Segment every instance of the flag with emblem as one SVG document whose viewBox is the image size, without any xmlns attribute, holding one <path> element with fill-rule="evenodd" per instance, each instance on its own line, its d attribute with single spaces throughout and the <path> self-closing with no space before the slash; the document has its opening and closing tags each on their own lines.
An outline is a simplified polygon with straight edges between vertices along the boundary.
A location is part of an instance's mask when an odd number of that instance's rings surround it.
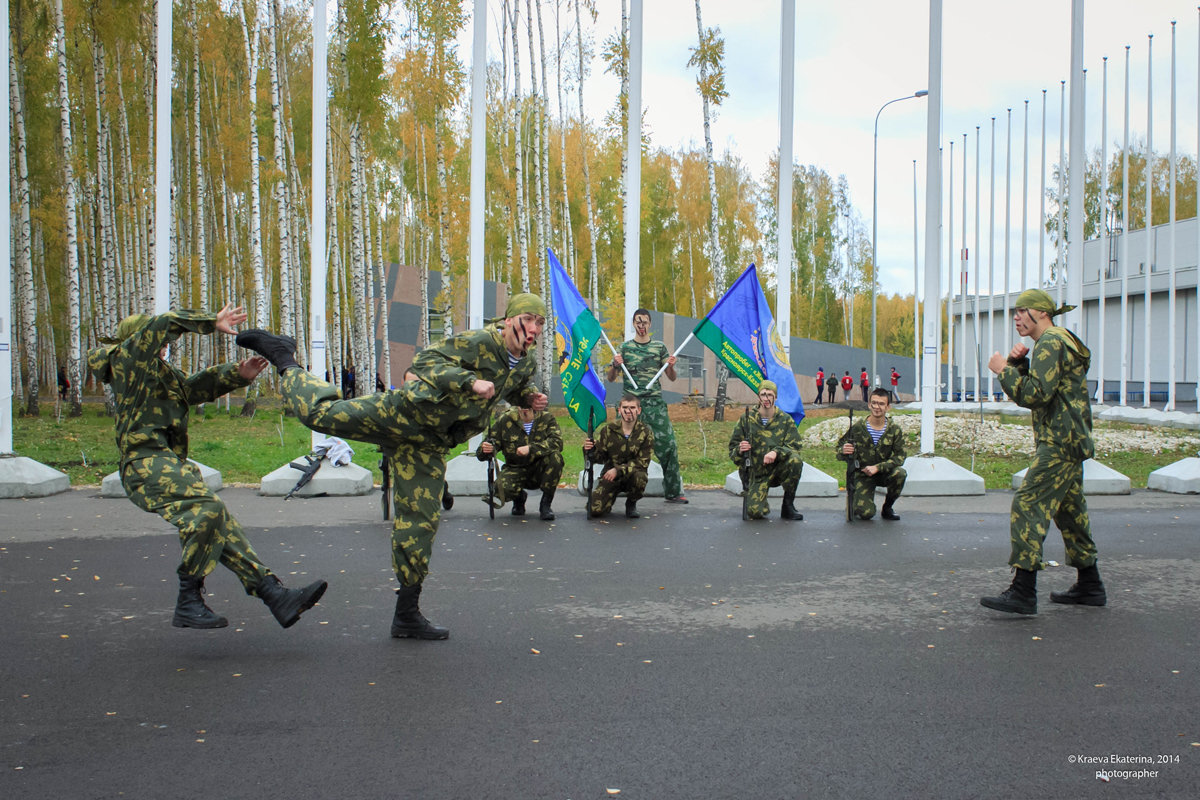
<svg viewBox="0 0 1200 800">
<path fill-rule="evenodd" d="M 547 248 L 551 272 L 551 292 L 555 323 L 555 348 L 564 397 L 569 415 L 582 430 L 587 431 L 590 411 L 594 411 L 594 424 L 598 425 L 606 421 L 605 389 L 591 362 L 591 352 L 601 339 L 601 327 L 552 250 Z"/>
</svg>

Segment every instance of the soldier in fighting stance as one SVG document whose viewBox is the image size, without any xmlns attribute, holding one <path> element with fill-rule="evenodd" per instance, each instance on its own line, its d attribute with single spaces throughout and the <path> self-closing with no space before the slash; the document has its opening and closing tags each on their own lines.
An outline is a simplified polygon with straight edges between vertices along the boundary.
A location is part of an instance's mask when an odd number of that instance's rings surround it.
<svg viewBox="0 0 1200 800">
<path fill-rule="evenodd" d="M 552 522 L 555 518 L 551 506 L 564 466 L 562 437 L 557 421 L 549 411 L 536 412 L 527 408 L 510 408 L 497 419 L 492 429 L 491 437 L 482 442 L 476 453 L 477 459 L 484 461 L 500 452 L 504 457 L 504 467 L 499 474 L 493 499 L 495 508 L 501 508 L 509 499 L 513 501 L 512 516 L 524 516 L 527 497 L 526 489 L 541 489 L 541 498 L 539 508 L 540 519 Z"/>
<path fill-rule="evenodd" d="M 1094 455 L 1091 408 L 1086 385 L 1091 352 L 1075 333 L 1053 324 L 1053 317 L 1071 310 L 1074 306 L 1056 307 L 1049 294 L 1037 288 L 1020 293 L 1013 313 L 1017 334 L 1034 339 L 1033 350 L 1018 342 L 1006 358 L 998 352 L 990 357 L 987 367 L 998 376 L 1004 392 L 1019 406 L 1030 409 L 1035 445 L 1034 459 L 1013 499 L 1010 524 L 1011 552 L 1009 563 L 1015 570 L 1011 586 L 999 595 L 980 598 L 982 606 L 1011 613 L 1035 614 L 1037 609 L 1036 586 L 1037 571 L 1043 568 L 1043 543 L 1052 518 L 1062 534 L 1067 563 L 1077 568 L 1077 581 L 1067 592 L 1050 592 L 1054 603 L 1105 606 L 1107 593 L 1097 570 L 1097 549 L 1092 537 L 1083 486 L 1083 462 Z"/>
<path fill-rule="evenodd" d="M 416 376 L 397 389 L 346 400 L 341 399 L 336 386 L 320 380 L 296 364 L 294 339 L 254 329 L 238 334 L 238 344 L 263 354 L 282 374 L 281 390 L 287 403 L 304 425 L 327 434 L 384 446 L 389 455 L 393 481 L 392 563 L 400 585 L 390 633 L 394 638 L 447 639 L 450 631 L 427 620 L 420 611 L 419 600 L 440 520 L 447 451 L 486 429 L 486 422 L 498 400 L 543 412 L 549 401 L 531 382 L 536 362 L 526 354 L 534 347 L 545 323 L 546 305 L 536 294 L 516 294 L 509 300 L 503 325 L 458 333 L 419 352 L 409 369 Z"/>
<path fill-rule="evenodd" d="M 179 593 L 172 623 L 175 627 L 226 628 L 228 620 L 212 611 L 203 600 L 204 580 L 219 563 L 232 570 L 248 594 L 261 598 L 282 626 L 288 628 L 321 598 L 328 585 L 321 579 L 302 589 L 287 589 L 259 559 L 243 531 L 219 497 L 209 489 L 197 468 L 187 460 L 189 406 L 216 400 L 228 392 L 248 385 L 269 363 L 260 356 L 212 367 L 189 376 L 165 361 L 168 346 L 185 333 L 235 335 L 237 325 L 248 319 L 242 308 L 228 304 L 216 314 L 184 310 L 153 316 L 138 313 L 125 318 L 105 345 L 89 352 L 87 365 L 102 382 L 109 384 L 114 394 L 121 483 L 131 502 L 146 511 L 157 513 L 179 529 L 183 555 L 178 569 Z"/>
<path fill-rule="evenodd" d="M 583 450 L 590 452 L 590 461 L 604 465 L 599 482 L 594 487 L 589 513 L 594 517 L 604 516 L 611 510 L 619 493 L 626 492 L 625 516 L 629 518 L 641 517 L 635 506 L 643 495 L 648 479 L 648 469 L 655 436 L 640 419 L 641 405 L 637 396 L 624 395 L 618 406 L 618 418 L 607 422 L 595 430 L 594 439 L 584 439 Z"/>
<path fill-rule="evenodd" d="M 782 486 L 784 494 L 780 516 L 782 520 L 803 520 L 803 515 L 794 508 L 794 501 L 798 483 L 802 474 L 801 442 L 795 420 L 788 414 L 780 411 L 776 405 L 777 385 L 772 380 L 763 380 L 758 390 L 759 404 L 742 415 L 732 432 L 729 443 L 730 458 L 738 465 L 748 497 L 746 507 L 749 519 L 764 519 L 769 511 L 768 494 L 770 486 Z M 751 463 L 748 470 L 745 463 L 748 453 Z"/>
<path fill-rule="evenodd" d="M 856 456 L 860 467 L 854 478 L 854 496 L 852 500 L 852 512 L 859 519 L 870 520 L 876 512 L 874 497 L 877 488 L 882 487 L 887 491 L 880 515 L 884 520 L 895 521 L 900 518 L 893 508 L 905 485 L 906 473 L 902 466 L 906 457 L 903 432 L 894 421 L 889 421 L 886 415 L 890 408 L 889 393 L 880 387 L 871 392 L 868 403 L 869 415 L 865 420 L 859 419 L 838 441 L 837 458 L 845 462 Z"/>
</svg>

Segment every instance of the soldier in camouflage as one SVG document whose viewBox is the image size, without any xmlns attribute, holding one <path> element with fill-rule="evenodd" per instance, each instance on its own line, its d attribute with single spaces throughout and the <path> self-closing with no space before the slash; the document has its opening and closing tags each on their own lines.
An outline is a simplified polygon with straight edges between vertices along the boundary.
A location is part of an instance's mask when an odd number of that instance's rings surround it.
<svg viewBox="0 0 1200 800">
<path fill-rule="evenodd" d="M 1023 291 L 1017 300 L 1013 318 L 1018 334 L 1035 340 L 1033 350 L 1017 342 L 1007 359 L 997 351 L 987 363 L 1008 396 L 1019 405 L 1031 410 L 1036 456 L 1013 500 L 1010 525 L 1011 541 L 1010 565 L 1015 569 L 1011 586 L 998 596 L 980 598 L 983 606 L 1011 613 L 1036 614 L 1036 572 L 1043 568 L 1043 544 L 1051 519 L 1062 532 L 1067 562 L 1078 569 L 1077 581 L 1067 592 L 1051 592 L 1051 602 L 1095 606 L 1106 605 L 1106 591 L 1097 569 L 1097 549 L 1092 538 L 1083 487 L 1083 462 L 1093 456 L 1092 419 L 1086 381 L 1091 352 L 1073 332 L 1053 325 L 1053 317 L 1075 308 L 1071 306 L 1056 307 L 1048 293 L 1038 289 Z"/>
<path fill-rule="evenodd" d="M 776 405 L 777 386 L 773 381 L 765 380 L 759 385 L 759 406 L 747 409 L 735 426 L 729 441 L 729 457 L 737 464 L 748 496 L 746 507 L 749 519 L 764 519 L 769 512 L 768 497 L 769 487 L 782 486 L 784 494 L 780 515 L 783 520 L 803 520 L 803 515 L 793 507 L 798 483 L 802 474 L 801 443 L 796 424 L 791 415 L 779 411 Z M 748 470 L 745 464 L 748 455 L 751 465 Z"/>
<path fill-rule="evenodd" d="M 627 498 L 625 512 L 626 518 L 640 518 L 636 507 L 637 501 L 643 496 L 648 477 L 648 467 L 654 443 L 654 434 L 639 418 L 641 413 L 640 399 L 633 395 L 624 395 L 618 406 L 618 419 L 607 422 L 595 430 L 594 439 L 585 438 L 582 449 L 589 452 L 592 463 L 603 464 L 600 480 L 594 487 L 589 511 L 592 517 L 604 516 L 610 512 L 619 493 L 624 492 Z"/>
<path fill-rule="evenodd" d="M 539 512 L 541 520 L 552 521 L 556 518 L 551 507 L 564 465 L 561 431 L 555 417 L 548 411 L 537 412 L 527 408 L 510 408 L 497 419 L 492 429 L 491 437 L 482 442 L 476 453 L 478 460 L 485 461 L 500 452 L 504 457 L 504 466 L 496 483 L 495 507 L 500 509 L 510 498 L 513 502 L 512 515 L 524 516 L 527 497 L 525 489 L 541 489 Z"/>
<path fill-rule="evenodd" d="M 427 620 L 420 611 L 419 600 L 439 524 L 445 472 L 445 452 L 483 431 L 494 406 L 501 400 L 541 412 L 549 401 L 531 382 L 536 363 L 525 354 L 535 345 L 545 323 L 546 304 L 535 294 L 516 294 L 509 300 L 503 325 L 463 332 L 423 349 L 415 358 L 409 370 L 416 376 L 397 389 L 347 400 L 341 399 L 337 387 L 320 380 L 295 363 L 295 340 L 257 329 L 238 334 L 238 344 L 263 354 L 282 374 L 281 390 L 287 403 L 305 425 L 320 432 L 382 446 L 389 457 L 393 479 L 392 563 L 400 585 L 390 633 L 395 638 L 446 639 L 450 631 Z"/>
<path fill-rule="evenodd" d="M 322 579 L 302 589 L 286 589 L 259 559 L 243 531 L 219 497 L 209 489 L 195 465 L 188 461 L 188 418 L 190 405 L 213 401 L 232 390 L 248 385 L 268 364 L 257 356 L 237 363 L 214 366 L 189 376 L 165 361 L 168 346 L 185 333 L 233 335 L 247 316 L 241 307 L 226 306 L 217 314 L 184 310 L 153 316 L 138 313 L 124 319 L 110 338 L 88 354 L 88 366 L 101 381 L 110 385 L 116 405 L 116 441 L 120 456 L 119 472 L 124 490 L 134 504 L 146 511 L 156 513 L 178 528 L 183 554 L 178 568 L 179 592 L 172 624 L 176 627 L 219 628 L 227 626 L 227 619 L 214 613 L 203 600 L 204 580 L 219 563 L 232 570 L 248 594 L 261 598 L 281 625 L 288 628 L 320 599 L 328 585 Z"/>
<path fill-rule="evenodd" d="M 898 425 L 888 420 L 886 415 L 890 408 L 890 396 L 887 390 L 878 387 L 869 394 L 869 418 L 857 422 L 838 440 L 837 459 L 848 462 L 852 456 L 857 456 L 860 468 L 855 476 L 852 503 L 852 514 L 863 520 L 872 519 L 876 511 L 874 497 L 877 487 L 885 488 L 886 494 L 880 515 L 884 520 L 895 521 L 901 519 L 893 508 L 906 483 L 906 472 L 901 465 L 905 462 L 904 435 Z"/>
<path fill-rule="evenodd" d="M 638 309 L 633 313 L 634 338 L 623 343 L 606 371 L 607 381 L 615 382 L 619 372 L 623 375 L 622 364 L 637 384 L 637 389 L 623 377 L 623 394 L 637 396 L 641 404 L 641 422 L 650 428 L 654 441 L 654 452 L 663 470 L 663 485 L 666 502 L 685 504 L 689 501 L 683 494 L 676 439 L 663 396 L 661 381 L 650 387 L 650 382 L 665 364 L 665 377 L 670 380 L 676 380 L 676 357 L 670 354 L 664 343 L 650 338 L 651 317 L 648 309 Z"/>
</svg>

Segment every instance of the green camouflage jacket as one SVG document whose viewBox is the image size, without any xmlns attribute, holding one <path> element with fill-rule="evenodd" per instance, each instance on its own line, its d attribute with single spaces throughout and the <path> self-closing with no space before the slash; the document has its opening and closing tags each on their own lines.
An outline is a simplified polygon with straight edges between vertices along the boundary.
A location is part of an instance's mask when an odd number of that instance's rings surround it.
<svg viewBox="0 0 1200 800">
<path fill-rule="evenodd" d="M 671 355 L 662 341 L 652 341 L 642 344 L 630 339 L 621 345 L 620 350 L 626 368 L 633 377 L 639 388 L 635 390 L 629 383 L 623 370 L 618 369 L 623 385 L 624 393 L 631 394 L 640 398 L 661 398 L 663 376 L 648 389 L 647 385 Z"/>
<path fill-rule="evenodd" d="M 529 407 L 538 390 L 532 382 L 536 359 L 526 355 L 510 370 L 507 351 L 498 327 L 467 331 L 443 340 L 422 350 L 415 358 L 410 369 L 417 379 L 407 382 L 397 391 L 405 402 L 400 414 L 416 435 L 426 436 L 431 446 L 449 449 L 486 430 L 486 423 L 495 405 L 503 400 L 512 405 Z M 495 383 L 495 393 L 491 399 L 483 399 L 470 389 L 477 378 Z"/>
<path fill-rule="evenodd" d="M 560 428 L 554 416 L 547 410 L 535 415 L 530 435 L 526 433 L 516 408 L 510 408 L 496 419 L 492 427 L 490 439 L 494 447 L 503 455 L 506 464 L 518 466 L 530 464 L 550 453 L 562 453 L 563 445 Z M 527 456 L 517 456 L 517 448 L 527 445 L 531 448 Z M 482 461 L 486 461 L 488 457 L 480 449 L 476 451 L 477 458 Z"/>
<path fill-rule="evenodd" d="M 858 419 L 838 441 L 836 449 L 836 457 L 842 461 L 849 461 L 852 456 L 846 455 L 841 451 L 844 444 L 851 443 L 855 446 L 855 454 L 861 467 L 870 466 L 878 466 L 881 473 L 885 475 L 902 466 L 906 458 L 903 432 L 897 424 L 889 420 L 878 444 L 874 444 L 864 419 Z"/>
<path fill-rule="evenodd" d="M 215 330 L 216 314 L 199 311 L 181 310 L 152 317 L 144 326 L 120 343 L 96 348 L 88 353 L 88 366 L 102 382 L 110 384 L 116 401 L 116 441 L 123 463 L 169 450 L 185 460 L 188 455 L 188 406 L 212 401 L 232 390 L 246 386 L 250 382 L 239 375 L 234 363 L 211 367 L 189 376 L 160 358 L 160 352 L 184 333 L 212 334 Z"/>
<path fill-rule="evenodd" d="M 622 422 L 618 419 L 606 422 L 595 430 L 594 445 L 591 456 L 593 463 L 603 463 L 605 472 L 614 466 L 618 472 L 618 479 L 628 478 L 637 472 L 647 472 L 653 449 L 653 435 L 649 428 L 639 420 L 635 422 L 631 435 L 627 439 L 622 431 Z"/>
<path fill-rule="evenodd" d="M 751 442 L 752 465 L 762 464 L 762 457 L 774 449 L 782 460 L 800 461 L 802 445 L 796 424 L 790 415 L 777 409 L 769 423 L 764 426 L 757 405 L 743 413 L 734 427 L 729 442 L 729 454 L 732 461 L 741 467 L 745 459 L 745 454 L 739 452 L 738 448 L 743 440 Z"/>
<path fill-rule="evenodd" d="M 1063 328 L 1055 326 L 1047 329 L 1038 339 L 1027 357 L 1017 360 L 1010 360 L 999 376 L 1000 384 L 1007 395 L 1020 406 L 1031 410 L 1035 444 L 1050 446 L 1072 459 L 1082 461 L 1094 456 L 1091 407 L 1088 396 L 1086 378 L 1090 362 L 1090 351 L 1074 333 Z"/>
</svg>

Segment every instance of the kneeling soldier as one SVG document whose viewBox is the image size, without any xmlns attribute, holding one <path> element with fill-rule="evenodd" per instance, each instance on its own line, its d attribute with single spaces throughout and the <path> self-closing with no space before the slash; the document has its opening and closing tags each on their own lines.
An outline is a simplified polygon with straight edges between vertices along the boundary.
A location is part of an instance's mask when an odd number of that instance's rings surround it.
<svg viewBox="0 0 1200 800">
<path fill-rule="evenodd" d="M 748 493 L 747 514 L 750 519 L 763 519 L 769 511 L 767 496 L 770 487 L 783 486 L 784 495 L 781 510 L 781 520 L 803 520 L 803 515 L 794 509 L 794 500 L 803 465 L 800 453 L 802 447 L 795 421 L 786 413 L 780 413 L 776 405 L 777 387 L 773 381 L 763 380 L 759 389 L 759 405 L 753 409 L 748 408 L 734 428 L 729 444 L 730 457 L 739 467 L 743 483 Z M 744 463 L 748 453 L 751 465 L 748 472 Z"/>
<path fill-rule="evenodd" d="M 594 440 L 585 438 L 583 449 L 590 452 L 592 462 L 605 464 L 599 482 L 594 488 L 589 512 L 595 518 L 609 513 L 619 493 L 626 492 L 626 518 L 639 518 L 635 503 L 643 496 L 648 478 L 648 468 L 653 448 L 654 437 L 649 428 L 638 419 L 641 412 L 640 400 L 636 396 L 625 394 L 618 405 L 618 419 L 607 422 L 596 430 Z"/>
<path fill-rule="evenodd" d="M 893 508 L 906 483 L 906 472 L 901 466 L 906 458 L 903 433 L 897 424 L 888 420 L 886 415 L 890 408 L 889 393 L 881 388 L 876 388 L 871 393 L 869 400 L 869 415 L 867 419 L 858 421 L 839 440 L 837 454 L 838 460 L 849 461 L 851 456 L 857 456 L 860 468 L 854 480 L 853 514 L 866 521 L 874 516 L 876 509 L 874 497 L 877 486 L 885 488 L 887 494 L 880 514 L 883 519 L 893 521 L 900 519 Z"/>
<path fill-rule="evenodd" d="M 525 489 L 539 488 L 542 494 L 539 511 L 541 520 L 551 521 L 555 519 L 551 506 L 564 466 L 561 434 L 557 421 L 549 411 L 534 412 L 531 408 L 510 408 L 497 419 L 490 440 L 485 438 L 475 454 L 480 461 L 485 461 L 499 452 L 504 455 L 505 463 L 496 483 L 494 504 L 497 509 L 510 499 L 513 503 L 512 516 L 524 516 L 527 497 Z"/>
</svg>

